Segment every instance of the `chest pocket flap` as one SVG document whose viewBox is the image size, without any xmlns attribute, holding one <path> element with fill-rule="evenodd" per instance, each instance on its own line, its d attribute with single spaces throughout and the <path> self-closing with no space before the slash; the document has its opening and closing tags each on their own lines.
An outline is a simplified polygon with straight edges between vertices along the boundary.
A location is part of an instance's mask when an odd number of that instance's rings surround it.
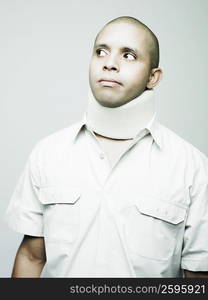
<svg viewBox="0 0 208 300">
<path fill-rule="evenodd" d="M 80 197 L 81 193 L 79 189 L 75 187 L 57 186 L 52 186 L 48 187 L 42 187 L 40 190 L 39 198 L 41 203 L 44 204 L 68 203 L 71 204 L 75 203 Z"/>
<path fill-rule="evenodd" d="M 166 203 L 166 202 L 155 199 L 150 198 L 152 199 L 145 198 L 140 201 L 139 200 L 135 202 L 135 204 L 140 213 L 146 215 L 156 218 L 160 219 L 173 224 L 177 224 L 181 222 L 185 219 L 186 213 L 186 208 L 184 208 L 172 203 Z"/>
</svg>

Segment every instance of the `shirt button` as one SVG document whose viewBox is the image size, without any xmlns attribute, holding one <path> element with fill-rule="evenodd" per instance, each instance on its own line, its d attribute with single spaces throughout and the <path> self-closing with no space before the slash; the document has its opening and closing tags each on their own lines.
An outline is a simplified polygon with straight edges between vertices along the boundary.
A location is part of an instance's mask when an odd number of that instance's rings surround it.
<svg viewBox="0 0 208 300">
<path fill-rule="evenodd" d="M 103 153 L 100 153 L 99 155 L 100 159 L 104 159 L 105 157 Z"/>
</svg>

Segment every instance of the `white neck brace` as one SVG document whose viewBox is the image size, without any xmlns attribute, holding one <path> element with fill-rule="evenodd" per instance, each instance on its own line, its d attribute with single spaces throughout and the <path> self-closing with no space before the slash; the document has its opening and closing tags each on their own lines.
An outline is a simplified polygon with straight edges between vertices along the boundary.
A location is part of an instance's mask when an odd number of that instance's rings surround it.
<svg viewBox="0 0 208 300">
<path fill-rule="evenodd" d="M 153 117 L 155 113 L 155 109 L 154 90 L 148 90 L 144 91 L 141 95 L 127 103 L 121 106 L 112 108 L 102 106 L 94 97 L 90 89 L 89 88 L 88 99 L 88 104 L 86 112 L 86 125 L 88 129 L 103 136 L 116 139 L 128 139 L 133 138 L 150 122 Z"/>
</svg>

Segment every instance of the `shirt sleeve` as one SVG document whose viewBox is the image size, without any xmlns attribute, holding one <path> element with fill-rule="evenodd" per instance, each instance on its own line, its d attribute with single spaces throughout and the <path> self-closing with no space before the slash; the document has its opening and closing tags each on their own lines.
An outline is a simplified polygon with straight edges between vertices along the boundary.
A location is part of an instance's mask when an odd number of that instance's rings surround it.
<svg viewBox="0 0 208 300">
<path fill-rule="evenodd" d="M 42 220 L 43 212 L 43 206 L 39 200 L 40 175 L 40 171 L 38 165 L 38 142 L 31 152 L 21 175 L 17 183 L 12 195 L 8 206 L 4 216 L 4 220 L 10 228 L 16 231 L 27 235 L 43 237 L 43 224 Z"/>
<path fill-rule="evenodd" d="M 197 272 L 203 271 L 208 272 L 208 158 L 202 154 L 200 160 L 198 160 L 197 167 L 194 174 L 193 179 L 192 185 L 190 187 L 190 205 L 186 222 L 184 237 L 183 247 L 182 251 L 181 268 L 187 270 Z"/>
</svg>

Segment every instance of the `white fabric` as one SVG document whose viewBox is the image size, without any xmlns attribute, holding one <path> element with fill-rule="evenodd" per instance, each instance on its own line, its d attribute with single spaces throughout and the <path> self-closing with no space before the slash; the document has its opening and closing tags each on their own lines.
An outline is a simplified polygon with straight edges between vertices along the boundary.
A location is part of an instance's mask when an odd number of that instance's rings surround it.
<svg viewBox="0 0 208 300">
<path fill-rule="evenodd" d="M 154 119 L 147 127 L 140 131 L 136 138 L 129 145 L 114 161 L 113 166 L 110 166 L 94 133 L 87 130 L 84 125 L 86 120 L 84 116 L 83 120 L 44 138 L 36 144 L 29 157 L 26 165 L 14 191 L 5 216 L 8 225 L 15 230 L 24 234 L 39 236 L 44 236 L 47 256 L 47 269 L 51 277 L 182 277 L 181 267 L 192 271 L 208 271 L 208 158 L 193 146 Z"/>
<path fill-rule="evenodd" d="M 122 153 L 123 152 L 127 149 L 132 142 L 132 140 L 131 139 L 123 140 L 117 140 L 101 137 L 103 136 L 95 136 L 97 137 L 101 147 L 101 150 L 102 148 L 104 153 L 103 158 L 105 155 L 108 160 L 110 166 L 113 166 L 114 163 Z"/>
<path fill-rule="evenodd" d="M 112 108 L 102 106 L 94 97 L 90 89 L 89 88 L 88 99 L 88 104 L 86 114 L 86 124 L 89 129 L 90 130 L 95 132 L 106 137 L 109 137 L 117 139 L 123 139 L 134 138 L 139 131 L 144 128 L 147 124 L 153 117 L 155 113 L 156 105 L 155 106 L 154 90 L 147 90 L 143 92 L 140 96 L 121 106 Z"/>
</svg>

